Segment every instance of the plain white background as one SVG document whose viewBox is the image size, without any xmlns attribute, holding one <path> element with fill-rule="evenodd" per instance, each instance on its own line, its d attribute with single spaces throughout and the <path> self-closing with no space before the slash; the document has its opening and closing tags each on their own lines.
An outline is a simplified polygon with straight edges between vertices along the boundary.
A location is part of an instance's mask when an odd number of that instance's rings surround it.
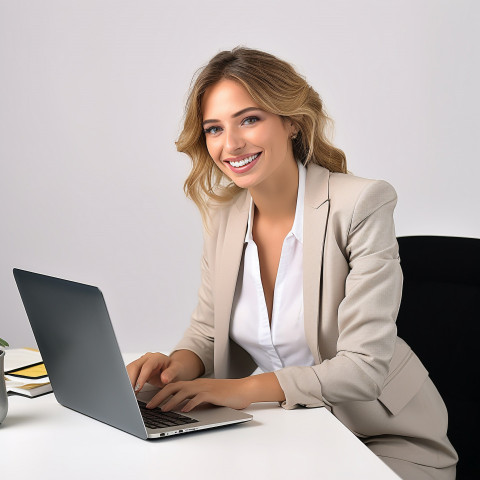
<svg viewBox="0 0 480 480">
<path fill-rule="evenodd" d="M 347 155 L 349 170 L 360 176 L 385 179 L 395 185 L 399 198 L 395 216 L 398 235 L 426 234 L 480 237 L 479 207 L 479 166 L 480 4 L 474 0 L 336 1 L 313 0 L 227 1 L 63 0 L 0 0 L 0 335 L 16 347 L 36 345 L 11 273 L 14 266 L 99 286 L 103 291 L 123 351 L 169 350 L 175 344 L 186 327 L 196 302 L 201 246 L 201 221 L 193 204 L 184 197 L 182 186 L 190 166 L 189 158 L 176 152 L 174 142 L 180 131 L 184 103 L 192 75 L 216 53 L 240 44 L 266 50 L 294 64 L 320 94 L 336 126 L 334 141 Z"/>
</svg>

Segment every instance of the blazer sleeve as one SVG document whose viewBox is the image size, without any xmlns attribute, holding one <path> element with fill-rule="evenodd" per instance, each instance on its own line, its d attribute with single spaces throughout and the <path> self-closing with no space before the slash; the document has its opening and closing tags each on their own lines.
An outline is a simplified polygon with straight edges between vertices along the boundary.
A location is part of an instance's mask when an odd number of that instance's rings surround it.
<svg viewBox="0 0 480 480">
<path fill-rule="evenodd" d="M 401 271 L 393 218 L 393 213 L 397 198 L 394 188 L 385 181 L 370 181 L 359 194 L 349 209 L 347 228 L 341 247 L 349 268 L 348 276 L 340 279 L 345 289 L 345 295 L 338 308 L 338 342 L 335 356 L 311 367 L 287 367 L 275 372 L 286 398 L 282 406 L 289 409 L 300 405 L 310 407 L 332 405 L 348 401 L 369 401 L 377 399 L 381 392 L 388 373 L 395 346 L 396 336 L 396 319 L 400 303 L 403 277 Z"/>
<path fill-rule="evenodd" d="M 205 369 L 204 376 L 210 376 L 213 374 L 214 342 L 214 315 L 213 306 L 211 260 L 209 257 L 206 240 L 204 242 L 201 264 L 201 282 L 198 294 L 198 299 L 197 306 L 192 314 L 190 324 L 179 343 L 175 346 L 174 351 L 184 349 L 194 352 L 202 361 Z"/>
</svg>

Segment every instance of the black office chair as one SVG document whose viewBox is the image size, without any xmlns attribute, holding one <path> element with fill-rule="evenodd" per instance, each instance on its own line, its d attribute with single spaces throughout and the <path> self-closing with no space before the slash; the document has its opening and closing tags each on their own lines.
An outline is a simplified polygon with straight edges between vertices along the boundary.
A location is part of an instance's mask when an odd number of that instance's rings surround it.
<svg viewBox="0 0 480 480">
<path fill-rule="evenodd" d="M 446 403 L 449 414 L 449 438 L 459 454 L 457 480 L 480 478 L 480 398 L 477 389 L 480 385 L 480 239 L 453 237 L 427 236 L 398 237 L 401 264 L 404 275 L 403 295 L 397 323 L 399 336 L 407 342 L 421 359 Z"/>
</svg>

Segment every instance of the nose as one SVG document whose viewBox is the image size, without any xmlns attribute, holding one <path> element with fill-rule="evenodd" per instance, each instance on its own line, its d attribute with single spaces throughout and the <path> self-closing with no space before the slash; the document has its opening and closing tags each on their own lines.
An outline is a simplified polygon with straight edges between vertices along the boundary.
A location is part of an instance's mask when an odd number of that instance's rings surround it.
<svg viewBox="0 0 480 480">
<path fill-rule="evenodd" d="M 233 153 L 239 150 L 244 147 L 246 143 L 242 136 L 240 132 L 235 129 L 230 129 L 225 132 L 226 133 L 225 138 L 225 149 L 229 152 Z"/>
</svg>

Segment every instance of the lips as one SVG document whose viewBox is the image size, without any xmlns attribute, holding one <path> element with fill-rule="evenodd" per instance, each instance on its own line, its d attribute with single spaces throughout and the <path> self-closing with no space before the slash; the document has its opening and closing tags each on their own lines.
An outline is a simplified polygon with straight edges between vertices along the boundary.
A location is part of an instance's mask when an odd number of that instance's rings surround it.
<svg viewBox="0 0 480 480">
<path fill-rule="evenodd" d="M 239 161 L 232 161 L 228 162 L 234 167 L 239 168 L 244 166 L 250 163 L 256 159 L 260 154 L 261 153 L 257 153 L 257 154 L 252 155 L 243 159 Z"/>
<path fill-rule="evenodd" d="M 257 160 L 262 152 L 258 152 L 254 154 L 249 154 L 224 160 L 224 162 L 233 172 L 240 173 L 244 173 L 249 170 L 255 165 Z"/>
</svg>

